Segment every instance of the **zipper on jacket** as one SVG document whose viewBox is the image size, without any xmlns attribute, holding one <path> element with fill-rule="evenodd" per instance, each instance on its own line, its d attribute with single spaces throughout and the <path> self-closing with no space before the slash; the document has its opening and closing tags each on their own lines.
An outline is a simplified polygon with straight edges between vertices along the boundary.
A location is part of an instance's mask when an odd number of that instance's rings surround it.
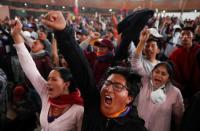
<svg viewBox="0 0 200 131">
<path fill-rule="evenodd" d="M 107 119 L 106 124 L 106 129 L 108 127 L 110 119 Z"/>
</svg>

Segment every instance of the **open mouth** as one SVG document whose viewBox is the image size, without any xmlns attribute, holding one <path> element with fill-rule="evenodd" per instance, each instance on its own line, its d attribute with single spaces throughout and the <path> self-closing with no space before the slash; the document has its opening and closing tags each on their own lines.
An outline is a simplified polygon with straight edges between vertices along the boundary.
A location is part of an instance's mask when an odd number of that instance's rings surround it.
<svg viewBox="0 0 200 131">
<path fill-rule="evenodd" d="M 108 105 L 111 105 L 112 103 L 112 97 L 110 96 L 105 96 L 104 102 Z"/>
<path fill-rule="evenodd" d="M 154 79 L 155 84 L 160 84 L 161 82 L 162 81 L 158 79 Z"/>
<path fill-rule="evenodd" d="M 52 87 L 48 87 L 48 92 L 50 95 L 53 91 L 53 88 Z"/>
</svg>

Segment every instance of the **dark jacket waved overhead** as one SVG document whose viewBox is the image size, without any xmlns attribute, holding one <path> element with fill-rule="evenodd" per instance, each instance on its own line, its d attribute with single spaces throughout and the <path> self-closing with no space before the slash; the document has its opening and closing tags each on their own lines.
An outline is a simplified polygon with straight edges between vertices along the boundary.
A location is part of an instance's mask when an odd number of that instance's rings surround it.
<svg viewBox="0 0 200 131">
<path fill-rule="evenodd" d="M 136 44 L 138 43 L 139 37 L 141 30 L 145 27 L 143 26 L 147 25 L 150 18 L 153 17 L 154 13 L 154 11 L 149 9 L 141 9 L 143 10 L 139 10 L 135 11 L 124 19 L 124 20 L 119 23 L 117 29 L 118 27 L 118 32 L 119 34 L 122 33 L 121 37 L 121 42 L 116 52 L 115 56 L 115 60 L 122 60 L 127 58 L 128 56 L 128 48 L 130 44 L 131 41 L 133 41 L 135 45 Z"/>
<path fill-rule="evenodd" d="M 102 115 L 100 111 L 100 94 L 97 89 L 94 80 L 95 82 L 92 72 L 88 63 L 82 51 L 79 46 L 76 42 L 73 33 L 73 29 L 67 26 L 64 30 L 55 32 L 55 35 L 58 42 L 58 46 L 61 52 L 65 58 L 68 62 L 70 68 L 74 78 L 79 88 L 84 99 L 84 109 L 85 107 L 83 122 L 82 127 L 82 131 L 134 131 L 132 130 L 139 131 L 146 131 L 145 127 L 144 126 L 144 122 L 137 114 L 137 109 L 133 106 L 131 107 L 129 112 L 125 116 L 111 119 L 109 119 Z"/>
</svg>

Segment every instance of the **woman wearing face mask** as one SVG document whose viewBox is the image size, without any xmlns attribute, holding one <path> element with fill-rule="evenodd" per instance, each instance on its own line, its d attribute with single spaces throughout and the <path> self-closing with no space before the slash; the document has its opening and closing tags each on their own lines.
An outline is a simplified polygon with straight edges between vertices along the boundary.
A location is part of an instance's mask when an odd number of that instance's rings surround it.
<svg viewBox="0 0 200 131">
<path fill-rule="evenodd" d="M 42 130 L 43 131 L 80 131 L 81 127 L 84 109 L 83 106 L 83 101 L 78 90 L 75 88 L 77 87 L 75 83 L 71 73 L 69 69 L 66 69 L 61 67 L 55 68 L 49 73 L 47 82 L 38 71 L 34 62 L 30 54 L 26 48 L 24 44 L 24 40 L 20 34 L 22 28 L 22 24 L 18 21 L 14 21 L 12 29 L 12 36 L 15 42 L 15 48 L 16 48 L 20 63 L 26 75 L 31 82 L 38 93 L 41 99 L 42 103 L 42 107 L 40 115 L 40 122 Z"/>
<path fill-rule="evenodd" d="M 182 30 L 180 26 L 181 25 L 174 25 L 173 30 L 172 38 L 170 39 L 166 46 L 166 48 L 164 52 L 165 56 L 168 57 L 169 57 L 169 56 L 175 49 L 181 45 L 180 37 L 181 33 L 181 29 Z"/>
<path fill-rule="evenodd" d="M 178 130 L 180 121 L 184 111 L 184 107 L 183 100 L 180 90 L 174 86 L 172 82 L 173 80 L 172 75 L 173 77 L 173 69 L 172 65 L 167 62 L 162 62 L 157 64 L 153 69 L 150 75 L 148 75 L 144 69 L 140 60 L 138 59 L 133 59 L 132 65 L 133 67 L 137 72 L 139 74 L 143 76 L 142 80 L 142 84 L 139 95 L 138 96 L 137 106 L 138 112 L 141 118 L 145 119 L 145 127 L 150 131 L 170 131 L 171 125 L 171 121 L 172 115 L 174 116 L 176 125 L 176 129 Z M 144 29 L 141 34 L 140 38 L 140 42 L 145 41 L 143 40 L 147 38 L 148 33 L 149 33 L 147 29 Z"/>
</svg>

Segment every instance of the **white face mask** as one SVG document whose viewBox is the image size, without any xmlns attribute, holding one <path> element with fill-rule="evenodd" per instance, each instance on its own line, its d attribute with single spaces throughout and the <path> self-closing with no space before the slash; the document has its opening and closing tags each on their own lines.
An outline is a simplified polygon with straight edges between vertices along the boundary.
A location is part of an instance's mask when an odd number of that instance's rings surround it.
<svg viewBox="0 0 200 131">
<path fill-rule="evenodd" d="M 156 90 L 151 92 L 151 99 L 154 104 L 160 104 L 164 103 L 166 99 L 166 95 L 164 91 L 164 89 L 165 85 L 163 85 Z M 152 80 L 151 83 L 152 85 Z"/>
<path fill-rule="evenodd" d="M 173 37 L 172 40 L 173 43 L 178 44 L 178 42 L 180 38 L 180 32 L 176 32 Z"/>
<path fill-rule="evenodd" d="M 165 102 L 166 98 L 166 96 L 163 90 L 164 89 L 159 88 L 161 89 L 157 89 L 156 91 L 152 91 L 151 94 L 151 99 L 154 104 L 161 104 Z"/>
</svg>

